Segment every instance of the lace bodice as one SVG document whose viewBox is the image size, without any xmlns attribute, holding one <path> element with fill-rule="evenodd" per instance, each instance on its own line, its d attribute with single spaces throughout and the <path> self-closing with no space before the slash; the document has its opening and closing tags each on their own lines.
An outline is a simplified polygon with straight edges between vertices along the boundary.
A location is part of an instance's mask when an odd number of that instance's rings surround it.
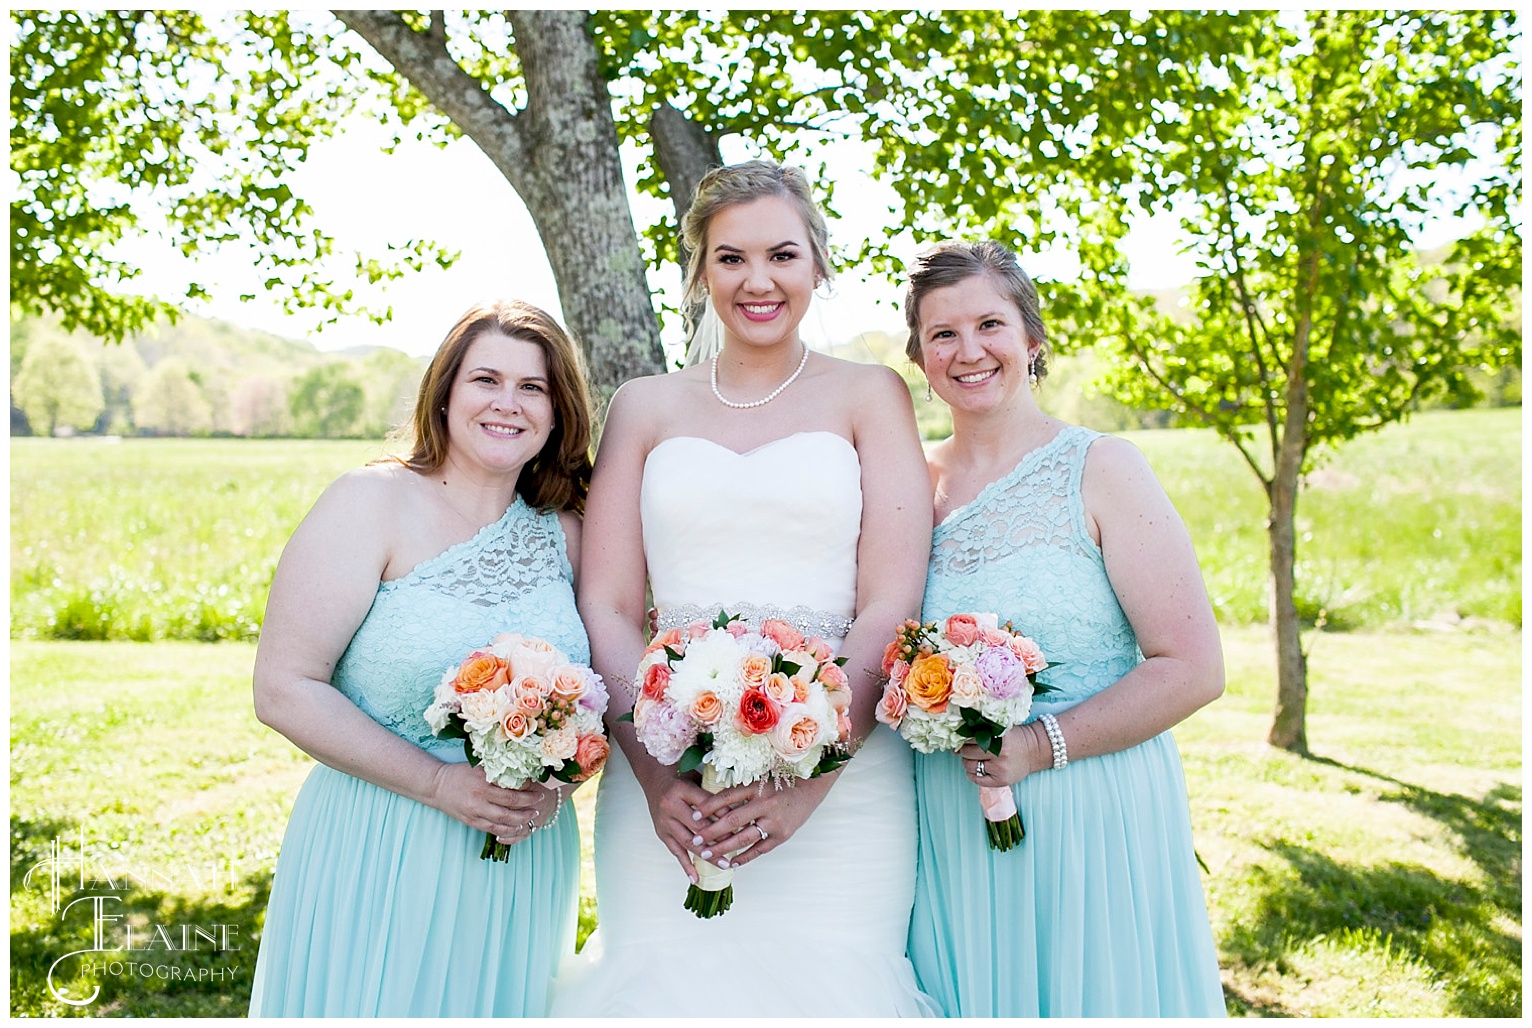
<svg viewBox="0 0 1532 1028">
<path fill-rule="evenodd" d="M 556 514 L 531 510 L 519 496 L 499 521 L 482 529 L 476 536 L 420 564 L 403 577 L 381 583 L 372 606 L 337 665 L 332 683 L 384 728 L 446 759 L 463 759 L 461 741 L 435 739 L 422 715 L 444 671 L 500 632 L 512 630 L 549 641 L 578 663 L 589 663 L 589 642 L 576 610 L 564 535 Z"/>
<path fill-rule="evenodd" d="M 1081 427 L 1068 427 L 1046 444 L 1028 454 L 1010 473 L 989 484 L 973 501 L 953 512 L 935 528 L 923 610 L 924 621 L 939 620 L 964 611 L 993 611 L 1039 643 L 1048 661 L 1063 665 L 1043 673 L 1040 680 L 1053 688 L 1036 699 L 1039 712 L 1071 706 L 1114 683 L 1142 659 L 1135 636 L 1108 582 L 1101 553 L 1086 529 L 1081 485 L 1087 449 L 1100 434 Z"/>
</svg>

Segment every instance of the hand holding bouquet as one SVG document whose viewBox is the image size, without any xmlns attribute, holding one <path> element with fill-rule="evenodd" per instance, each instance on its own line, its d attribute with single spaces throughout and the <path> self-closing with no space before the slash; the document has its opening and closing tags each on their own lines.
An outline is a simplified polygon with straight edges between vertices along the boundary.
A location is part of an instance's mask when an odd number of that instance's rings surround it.
<svg viewBox="0 0 1532 1028">
<path fill-rule="evenodd" d="M 786 621 L 767 619 L 757 631 L 723 610 L 711 624 L 700 620 L 655 637 L 641 661 L 636 680 L 642 685 L 631 717 L 639 740 L 655 759 L 683 773 L 701 768 L 702 786 L 710 792 L 769 779 L 778 786 L 838 769 L 850 757 L 850 688 L 842 663 L 821 638 L 805 636 Z M 684 906 L 702 918 L 724 913 L 732 903 L 732 872 L 693 857 L 700 881 L 689 888 Z"/>
<path fill-rule="evenodd" d="M 462 738 L 469 763 L 480 768 L 491 784 L 516 788 L 530 781 L 578 783 L 602 770 L 610 751 L 602 720 L 609 698 L 600 677 L 587 666 L 572 663 L 564 653 L 544 640 L 505 632 L 446 671 L 424 716 L 438 738 Z M 487 833 L 481 859 L 507 860 L 510 847 Z"/>
<path fill-rule="evenodd" d="M 950 616 L 942 625 L 907 621 L 884 653 L 883 670 L 889 679 L 877 709 L 877 720 L 893 728 L 915 748 L 925 753 L 956 750 L 970 739 L 991 754 L 999 755 L 1001 735 L 1030 717 L 1033 694 L 1046 688 L 1037 684 L 1035 675 L 1049 666 L 1035 642 L 1015 632 L 1008 623 L 1002 627 L 994 613 L 967 613 Z M 1025 835 L 1010 788 L 979 787 L 990 847 L 1000 851 L 1012 849 Z"/>
</svg>

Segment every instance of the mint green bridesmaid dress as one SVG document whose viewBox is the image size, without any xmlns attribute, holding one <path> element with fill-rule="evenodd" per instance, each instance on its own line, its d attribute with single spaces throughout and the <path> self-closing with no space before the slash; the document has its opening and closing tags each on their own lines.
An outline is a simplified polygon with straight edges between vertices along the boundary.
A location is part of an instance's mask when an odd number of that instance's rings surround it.
<svg viewBox="0 0 1532 1028">
<path fill-rule="evenodd" d="M 954 754 L 915 754 L 919 826 L 918 873 L 909 948 L 921 987 L 952 1017 L 1224 1016 L 1225 1010 L 1212 935 L 1193 845 L 1187 794 L 1178 750 L 1168 731 L 1126 751 L 1070 761 L 1065 770 L 1033 773 L 1012 788 L 1027 835 L 1019 847 L 1004 853 L 988 849 L 975 788 Z M 1038 696 L 1033 715 L 1064 710 L 1115 683 L 1143 658 L 1107 578 L 1100 551 L 1087 532 L 1080 488 L 1087 450 L 1099 434 L 1071 426 L 936 526 L 923 614 L 928 622 L 966 611 L 992 611 L 1038 642 L 1048 660 L 1062 665 L 1041 675 L 1055 690 Z"/>
<path fill-rule="evenodd" d="M 546 1016 L 553 970 L 573 949 L 579 882 L 579 834 L 573 807 L 566 808 L 558 823 L 513 846 L 507 863 L 479 859 L 484 835 L 436 810 L 321 764 L 313 769 L 297 797 L 279 857 L 258 954 L 250 1010 L 251 1016 Z M 332 683 L 383 727 L 450 762 L 465 760 L 461 742 L 436 740 L 422 716 L 445 669 L 504 630 L 547 639 L 576 662 L 589 663 L 588 641 L 576 610 L 563 532 L 555 514 L 531 511 L 519 497 L 500 521 L 379 588 L 372 607 L 337 666 Z"/>
</svg>

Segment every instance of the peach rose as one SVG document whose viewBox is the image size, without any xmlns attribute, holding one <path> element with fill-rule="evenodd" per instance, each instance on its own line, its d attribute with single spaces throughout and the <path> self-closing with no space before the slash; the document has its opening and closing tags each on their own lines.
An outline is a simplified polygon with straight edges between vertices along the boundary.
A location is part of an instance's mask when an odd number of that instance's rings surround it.
<svg viewBox="0 0 1532 1028">
<path fill-rule="evenodd" d="M 876 720 L 897 730 L 905 715 L 907 710 L 907 700 L 904 691 L 896 685 L 890 684 L 885 689 L 876 709 Z"/>
<path fill-rule="evenodd" d="M 837 711 L 837 737 L 839 741 L 844 742 L 848 741 L 851 737 L 852 733 L 852 723 L 848 713 L 844 710 Z"/>
<path fill-rule="evenodd" d="M 769 741 L 774 751 L 789 761 L 795 761 L 803 757 L 814 745 L 820 734 L 820 725 L 805 709 L 794 707 L 786 711 L 771 732 Z"/>
<path fill-rule="evenodd" d="M 501 728 L 509 739 L 517 740 L 525 738 L 533 729 L 533 720 L 523 711 L 513 708 L 501 719 Z"/>
<path fill-rule="evenodd" d="M 947 637 L 954 645 L 962 647 L 970 646 L 979 639 L 979 628 L 977 619 L 971 615 L 965 614 L 958 614 L 948 618 L 945 625 L 945 633 Z"/>
<path fill-rule="evenodd" d="M 506 656 L 514 676 L 529 675 L 545 679 L 559 658 L 558 651 L 546 641 L 529 637 L 516 646 Z"/>
<path fill-rule="evenodd" d="M 574 699 L 583 695 L 587 687 L 587 679 L 585 673 L 575 665 L 565 664 L 555 668 L 551 676 L 551 690 L 554 695 L 570 699 Z"/>
<path fill-rule="evenodd" d="M 785 704 L 793 701 L 796 693 L 792 680 L 786 675 L 780 672 L 769 674 L 767 679 L 761 686 L 762 690 L 778 704 Z"/>
<path fill-rule="evenodd" d="M 724 709 L 721 699 L 713 691 L 703 691 L 693 699 L 690 710 L 690 716 L 700 724 L 711 727 L 717 723 L 722 716 Z"/>
<path fill-rule="evenodd" d="M 1038 644 L 1030 638 L 1022 636 L 1015 636 L 1011 643 L 1011 650 L 1021 661 L 1027 674 L 1034 674 L 1046 667 L 1047 663 Z"/>
<path fill-rule="evenodd" d="M 849 708 L 853 698 L 851 690 L 847 688 L 827 689 L 826 694 L 827 700 L 833 709 L 843 712 Z"/>
<path fill-rule="evenodd" d="M 1010 645 L 1011 635 L 997 628 L 980 627 L 980 637 L 987 646 L 1001 647 Z"/>
<path fill-rule="evenodd" d="M 548 691 L 548 685 L 546 681 L 530 675 L 523 675 L 514 680 L 512 687 L 517 707 L 532 714 L 540 712 L 545 706 L 544 699 Z"/>
<path fill-rule="evenodd" d="M 982 679 L 971 666 L 961 666 L 953 672 L 951 689 L 953 699 L 966 706 L 973 706 L 984 697 L 984 688 Z"/>
<path fill-rule="evenodd" d="M 736 620 L 730 622 L 724 626 L 724 630 L 733 637 L 737 639 L 749 634 L 749 629 L 747 625 L 741 621 Z"/>
<path fill-rule="evenodd" d="M 794 701 L 800 703 L 806 702 L 809 692 L 809 688 L 813 681 L 812 675 L 801 671 L 790 678 L 794 691 Z"/>
<path fill-rule="evenodd" d="M 655 637 L 646 649 L 645 654 L 657 651 L 665 648 L 676 649 L 682 646 L 683 636 L 681 629 L 673 628 Z"/>
<path fill-rule="evenodd" d="M 909 674 L 910 666 L 907 662 L 902 659 L 897 659 L 894 663 L 890 671 L 890 680 L 898 684 L 902 684 Z"/>
<path fill-rule="evenodd" d="M 695 621 L 686 626 L 685 630 L 687 638 L 693 640 L 705 637 L 711 629 L 710 625 L 704 621 Z"/>
<path fill-rule="evenodd" d="M 945 712 L 951 694 L 952 670 L 949 662 L 945 656 L 933 654 L 917 658 L 903 684 L 909 702 L 923 710 L 933 713 Z"/>
<path fill-rule="evenodd" d="M 665 663 L 657 663 L 650 666 L 644 674 L 642 692 L 645 697 L 656 701 L 661 700 L 665 697 L 671 677 L 671 669 Z"/>
<path fill-rule="evenodd" d="M 783 650 L 795 650 L 801 648 L 805 643 L 804 635 L 789 623 L 780 619 L 767 619 L 761 626 L 761 634 L 774 642 Z"/>
<path fill-rule="evenodd" d="M 463 661 L 453 681 L 453 689 L 460 694 L 498 688 L 509 681 L 509 672 L 506 662 L 493 654 L 481 651 L 476 651 Z"/>
<path fill-rule="evenodd" d="M 886 676 L 890 676 L 898 658 L 900 646 L 900 640 L 896 639 L 888 644 L 884 652 L 881 665 L 882 673 Z"/>
<path fill-rule="evenodd" d="M 827 643 L 822 639 L 815 637 L 807 640 L 804 647 L 813 657 L 816 662 L 823 663 L 828 661 L 833 657 L 833 652 Z"/>
<path fill-rule="evenodd" d="M 573 776 L 575 781 L 585 781 L 603 769 L 610 753 L 610 747 L 606 738 L 599 734 L 592 733 L 579 738 L 575 754 L 575 760 L 581 770 Z"/>
<path fill-rule="evenodd" d="M 743 659 L 740 666 L 740 678 L 747 688 L 762 686 L 771 674 L 772 662 L 770 658 L 758 653 L 749 653 Z"/>
<path fill-rule="evenodd" d="M 849 680 L 843 669 L 834 663 L 826 663 L 820 668 L 819 677 L 828 689 L 835 690 L 849 688 Z"/>
</svg>

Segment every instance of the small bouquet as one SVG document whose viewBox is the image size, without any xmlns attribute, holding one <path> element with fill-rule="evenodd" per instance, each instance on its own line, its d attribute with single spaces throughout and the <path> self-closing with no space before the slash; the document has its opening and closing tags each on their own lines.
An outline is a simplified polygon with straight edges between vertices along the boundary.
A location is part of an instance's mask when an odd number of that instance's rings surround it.
<svg viewBox="0 0 1532 1028">
<path fill-rule="evenodd" d="M 491 784 L 515 788 L 533 780 L 547 784 L 549 777 L 568 784 L 585 781 L 603 768 L 610 751 L 603 723 L 608 697 L 600 676 L 587 666 L 572 663 L 564 653 L 545 640 L 505 632 L 445 672 L 424 715 L 436 737 L 463 739 L 469 763 L 480 768 Z M 488 832 L 480 858 L 507 861 L 510 848 Z"/>
<path fill-rule="evenodd" d="M 639 665 L 637 679 L 641 686 L 631 717 L 639 740 L 656 760 L 683 773 L 701 768 L 702 786 L 710 792 L 767 779 L 779 786 L 835 770 L 850 758 L 851 725 L 848 712 L 852 696 L 842 657 L 835 657 L 823 639 L 805 636 L 786 621 L 770 618 L 754 631 L 736 616 L 722 610 L 710 625 L 702 619 L 654 638 Z M 703 919 L 723 913 L 732 905 L 732 872 L 693 857 L 700 881 L 689 888 L 684 906 Z"/>
<path fill-rule="evenodd" d="M 993 613 L 967 613 L 950 616 L 942 625 L 906 621 L 884 653 L 883 670 L 889 679 L 877 708 L 876 719 L 894 729 L 915 748 L 924 753 L 956 750 L 969 740 L 998 756 L 1002 734 L 1030 717 L 1033 694 L 1047 689 L 1036 682 L 1036 674 L 1049 666 L 1036 642 L 1015 632 L 1009 622 L 1002 627 Z M 1010 788 L 979 787 L 990 847 L 1000 851 L 1012 849 L 1025 835 Z"/>
</svg>

